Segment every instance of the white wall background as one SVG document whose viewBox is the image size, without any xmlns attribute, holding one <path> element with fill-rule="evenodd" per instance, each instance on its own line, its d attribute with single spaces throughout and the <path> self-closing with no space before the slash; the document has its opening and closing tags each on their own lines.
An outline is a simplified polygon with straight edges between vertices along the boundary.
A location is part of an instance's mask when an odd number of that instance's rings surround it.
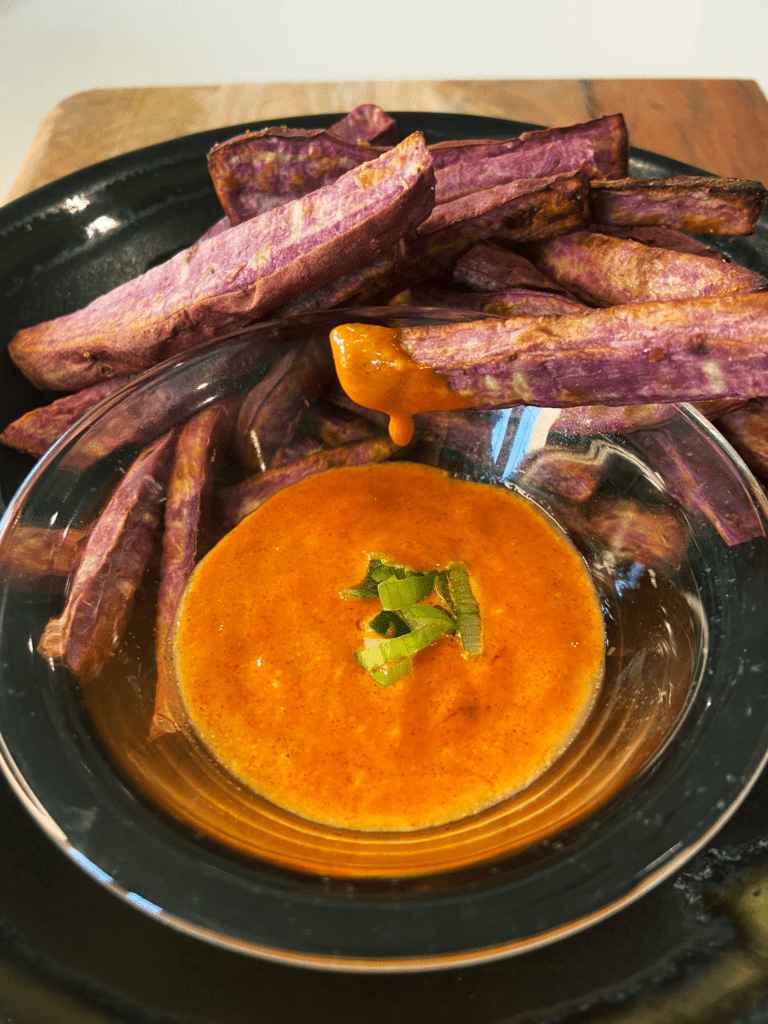
<svg viewBox="0 0 768 1024">
<path fill-rule="evenodd" d="M 475 78 L 702 77 L 751 78 L 768 94 L 768 0 L 644 0 L 640 3 L 593 0 L 391 0 L 382 5 L 345 0 L 161 0 L 0 0 L 0 198 L 7 193 L 42 118 L 60 101 L 76 92 L 103 87 L 278 81 Z"/>
</svg>

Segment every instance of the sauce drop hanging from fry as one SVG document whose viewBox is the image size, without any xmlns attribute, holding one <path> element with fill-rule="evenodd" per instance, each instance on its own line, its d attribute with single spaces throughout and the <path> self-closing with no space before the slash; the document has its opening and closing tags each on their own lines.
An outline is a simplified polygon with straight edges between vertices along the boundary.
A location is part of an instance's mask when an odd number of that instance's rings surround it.
<svg viewBox="0 0 768 1024">
<path fill-rule="evenodd" d="M 389 430 L 392 441 L 401 446 L 407 445 L 413 437 L 413 415 L 422 412 L 466 408 L 470 403 L 468 398 L 452 390 L 439 373 L 412 360 L 398 345 L 398 330 L 381 326 L 361 324 L 347 324 L 334 328 L 330 337 L 336 371 L 342 387 L 348 396 L 359 405 L 386 413 L 390 418 Z"/>
</svg>

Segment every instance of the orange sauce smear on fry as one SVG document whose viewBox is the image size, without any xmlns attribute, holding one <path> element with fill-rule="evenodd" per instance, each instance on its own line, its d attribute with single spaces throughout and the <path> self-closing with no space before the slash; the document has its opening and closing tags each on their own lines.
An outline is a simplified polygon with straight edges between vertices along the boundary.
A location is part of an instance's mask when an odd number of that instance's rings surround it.
<svg viewBox="0 0 768 1024">
<path fill-rule="evenodd" d="M 190 719 L 215 757 L 252 789 L 294 813 L 330 825 L 363 830 L 413 830 L 455 820 L 489 806 L 526 786 L 546 769 L 574 736 L 590 707 L 603 670 L 604 628 L 597 595 L 577 551 L 534 505 L 502 488 L 454 479 L 440 470 L 406 461 L 332 470 L 306 479 L 274 495 L 221 540 L 197 567 L 182 601 L 175 636 L 176 671 Z M 423 572 L 460 560 L 466 564 L 482 620 L 483 654 L 466 657 L 457 636 L 445 636 L 414 656 L 412 674 L 384 688 L 358 665 L 354 652 L 362 646 L 366 624 L 381 607 L 377 600 L 348 597 L 342 592 L 361 583 L 373 553 Z"/>
<path fill-rule="evenodd" d="M 431 368 L 415 362 L 398 346 L 398 330 L 380 326 L 360 324 L 346 324 L 336 328 L 329 334 L 337 375 L 343 389 L 352 400 L 365 407 L 387 413 L 390 418 L 389 432 L 393 441 L 400 446 L 408 445 L 413 436 L 412 415 L 420 412 L 453 410 L 468 407 L 470 399 L 452 390 L 444 378 Z"/>
</svg>

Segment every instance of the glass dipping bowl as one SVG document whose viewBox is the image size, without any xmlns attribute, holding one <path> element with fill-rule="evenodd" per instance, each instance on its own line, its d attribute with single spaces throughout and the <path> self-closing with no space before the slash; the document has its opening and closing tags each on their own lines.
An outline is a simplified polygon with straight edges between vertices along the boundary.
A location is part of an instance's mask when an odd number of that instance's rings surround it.
<svg viewBox="0 0 768 1024">
<path fill-rule="evenodd" d="M 768 732 L 765 625 L 768 608 L 768 552 L 765 499 L 755 479 L 716 431 L 690 406 L 635 410 L 623 426 L 596 410 L 513 409 L 419 416 L 414 442 L 395 456 L 442 466 L 456 475 L 509 488 L 531 499 L 565 531 L 581 553 L 601 599 L 606 631 L 605 677 L 596 702 L 578 735 L 549 769 L 526 789 L 480 813 L 446 825 L 407 833 L 366 833 L 328 827 L 298 817 L 251 792 L 214 760 L 189 726 L 150 739 L 155 683 L 154 624 L 158 559 L 151 561 L 120 648 L 97 678 L 85 686 L 35 651 L 45 623 L 60 612 L 77 563 L 70 552 L 142 447 L 217 400 L 245 395 L 288 348 L 344 322 L 404 323 L 479 319 L 475 314 L 383 309 L 334 311 L 265 324 L 154 368 L 106 399 L 66 434 L 36 466 L 9 507 L 1 527 L 2 607 L 0 614 L 0 750 L 3 769 L 30 812 L 53 840 L 92 876 L 132 904 L 183 931 L 241 952 L 288 962 L 344 970 L 417 970 L 490 960 L 557 940 L 621 908 L 674 871 L 712 836 L 743 799 L 767 758 Z M 232 456 L 219 472 L 225 483 L 244 475 Z"/>
</svg>

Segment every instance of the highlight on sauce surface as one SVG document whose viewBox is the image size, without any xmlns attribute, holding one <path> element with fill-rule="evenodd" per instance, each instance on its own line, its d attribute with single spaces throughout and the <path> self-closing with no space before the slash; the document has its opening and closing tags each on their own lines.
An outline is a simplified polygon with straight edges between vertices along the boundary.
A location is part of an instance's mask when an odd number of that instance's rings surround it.
<svg viewBox="0 0 768 1024">
<path fill-rule="evenodd" d="M 320 472 L 273 495 L 227 534 L 198 565 L 182 599 L 174 641 L 177 674 L 189 718 L 216 759 L 253 790 L 298 815 L 329 825 L 362 830 L 414 830 L 455 820 L 505 799 L 539 776 L 568 744 L 587 715 L 603 672 L 604 630 L 597 594 L 577 551 L 532 503 L 499 487 L 455 479 L 442 470 L 406 461 Z M 443 631 L 437 640 L 409 654 L 410 672 L 383 684 L 359 661 L 358 652 L 374 650 L 382 637 L 369 623 L 384 611 L 380 597 L 364 593 L 372 565 L 404 566 L 406 608 L 458 622 L 457 607 L 467 612 L 467 590 L 453 604 L 424 581 L 461 563 L 482 623 L 482 652 L 467 650 L 458 629 Z"/>
</svg>

